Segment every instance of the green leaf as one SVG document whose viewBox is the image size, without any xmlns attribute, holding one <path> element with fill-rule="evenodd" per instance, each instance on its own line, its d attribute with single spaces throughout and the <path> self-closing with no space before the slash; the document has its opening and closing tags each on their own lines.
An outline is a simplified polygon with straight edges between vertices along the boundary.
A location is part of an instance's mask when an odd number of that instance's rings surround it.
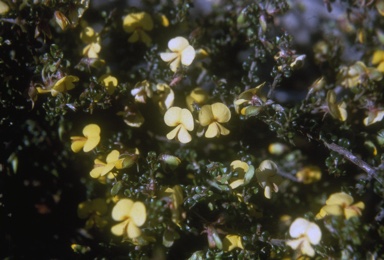
<svg viewBox="0 0 384 260">
<path fill-rule="evenodd" d="M 113 186 L 111 190 L 111 194 L 112 196 L 116 196 L 123 186 L 123 183 L 121 181 L 117 181 L 119 182 L 116 182 Z"/>
<path fill-rule="evenodd" d="M 252 179 L 254 177 L 255 171 L 254 167 L 251 165 L 249 165 L 249 168 L 247 172 L 245 173 L 244 178 L 244 185 L 248 184 Z"/>
</svg>

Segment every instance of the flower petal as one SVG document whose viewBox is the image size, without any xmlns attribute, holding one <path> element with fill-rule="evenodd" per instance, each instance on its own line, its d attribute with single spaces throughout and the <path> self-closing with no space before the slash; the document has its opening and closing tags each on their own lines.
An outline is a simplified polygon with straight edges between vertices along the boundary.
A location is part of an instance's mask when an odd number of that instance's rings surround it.
<svg viewBox="0 0 384 260">
<path fill-rule="evenodd" d="M 127 230 L 127 225 L 129 220 L 125 220 L 127 221 L 124 221 L 113 226 L 112 225 L 111 231 L 114 235 L 118 236 L 122 236 L 125 232 L 126 228 Z"/>
<path fill-rule="evenodd" d="M 343 215 L 343 210 L 341 206 L 339 205 L 326 205 L 321 209 L 328 215 L 333 215 L 338 216 Z"/>
<path fill-rule="evenodd" d="M 128 199 L 122 199 L 117 202 L 112 211 L 112 218 L 117 221 L 121 221 L 126 219 L 129 218 L 131 209 L 134 203 L 132 200 Z"/>
<path fill-rule="evenodd" d="M 319 243 L 321 239 L 322 234 L 320 228 L 316 224 L 311 222 L 308 226 L 306 232 L 306 234 L 308 238 L 311 243 L 311 244 L 315 245 L 319 244 Z"/>
<path fill-rule="evenodd" d="M 313 248 L 308 240 L 303 240 L 303 243 L 301 245 L 301 250 L 302 254 L 307 255 L 311 257 L 313 257 L 315 254 L 315 252 Z"/>
<path fill-rule="evenodd" d="M 163 61 L 168 62 L 172 61 L 178 57 L 180 55 L 177 53 L 160 53 L 160 56 Z"/>
<path fill-rule="evenodd" d="M 92 137 L 88 138 L 88 139 L 85 144 L 83 148 L 84 153 L 85 152 L 88 152 L 95 148 L 98 144 L 100 141 L 100 136 L 96 136 Z"/>
<path fill-rule="evenodd" d="M 213 116 L 217 122 L 224 123 L 229 121 L 231 117 L 231 114 L 229 109 L 225 104 L 221 103 L 215 103 L 211 105 L 212 111 Z"/>
<path fill-rule="evenodd" d="M 343 192 L 339 192 L 341 193 L 335 193 L 330 196 L 326 202 L 326 205 L 344 205 L 348 206 L 352 204 L 353 202 L 353 197 Z"/>
<path fill-rule="evenodd" d="M 185 128 L 181 126 L 180 131 L 179 131 L 177 136 L 179 141 L 182 143 L 186 143 L 190 142 L 192 138 L 191 136 Z"/>
<path fill-rule="evenodd" d="M 192 131 L 194 128 L 194 122 L 193 117 L 191 113 L 188 109 L 182 109 L 181 112 L 181 121 L 184 126 L 188 131 Z"/>
<path fill-rule="evenodd" d="M 120 154 L 118 150 L 115 150 L 111 151 L 108 155 L 106 159 L 106 162 L 109 163 L 117 161 L 119 158 Z"/>
<path fill-rule="evenodd" d="M 147 215 L 146 214 L 146 209 L 145 205 L 141 202 L 140 203 L 139 201 L 134 203 L 129 214 L 130 214 L 130 216 L 135 225 L 140 227 L 141 226 L 145 223 Z"/>
<path fill-rule="evenodd" d="M 201 125 L 202 126 L 206 126 L 210 124 L 213 120 L 214 117 L 213 116 L 211 105 L 205 105 L 200 109 L 199 114 L 199 121 Z"/>
<path fill-rule="evenodd" d="M 85 127 L 84 127 L 83 131 L 83 135 L 87 137 L 96 136 L 100 135 L 101 129 L 100 131 L 100 127 L 96 124 L 90 124 Z"/>
<path fill-rule="evenodd" d="M 221 136 L 222 135 L 228 135 L 230 132 L 230 130 L 229 130 L 220 124 L 218 123 L 216 123 L 219 128 Z"/>
<path fill-rule="evenodd" d="M 188 46 L 182 51 L 181 56 L 181 63 L 186 66 L 189 66 L 193 61 L 196 55 L 195 50 L 192 46 Z"/>
<path fill-rule="evenodd" d="M 170 67 L 171 71 L 176 72 L 180 66 L 180 56 L 177 56 L 175 60 L 171 62 Z"/>
<path fill-rule="evenodd" d="M 207 138 L 211 138 L 216 137 L 220 135 L 220 131 L 217 123 L 213 122 L 215 123 L 211 123 L 208 127 L 205 133 L 205 137 Z"/>
<path fill-rule="evenodd" d="M 171 131 L 166 135 L 167 139 L 172 140 L 178 135 L 178 133 L 182 127 L 182 125 L 179 125 Z"/>
<path fill-rule="evenodd" d="M 73 136 L 75 137 L 71 137 L 72 142 L 71 146 L 71 150 L 76 153 L 80 151 L 81 151 L 81 150 L 84 146 L 87 140 L 86 138 L 79 136 Z"/>
<path fill-rule="evenodd" d="M 168 48 L 172 51 L 176 52 L 180 52 L 184 50 L 185 48 L 189 46 L 189 44 L 188 40 L 183 37 L 179 37 L 181 36 L 171 39 L 168 43 Z"/>
<path fill-rule="evenodd" d="M 305 234 L 306 231 L 310 223 L 309 221 L 303 218 L 297 218 L 291 225 L 289 231 L 290 236 L 294 238 L 297 238 Z"/>
<path fill-rule="evenodd" d="M 127 233 L 128 237 L 131 238 L 136 238 L 140 236 L 141 235 L 141 231 L 131 220 L 128 224 Z"/>
<path fill-rule="evenodd" d="M 171 107 L 171 108 L 167 110 L 164 116 L 164 120 L 166 124 L 167 125 L 173 127 L 171 126 L 176 126 L 180 124 L 182 115 L 182 109 L 178 107 Z"/>
</svg>

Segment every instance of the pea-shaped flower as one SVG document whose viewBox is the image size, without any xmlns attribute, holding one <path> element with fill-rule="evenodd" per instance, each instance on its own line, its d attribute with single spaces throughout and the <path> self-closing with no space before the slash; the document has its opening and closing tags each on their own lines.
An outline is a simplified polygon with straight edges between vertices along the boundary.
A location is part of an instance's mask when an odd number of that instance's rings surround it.
<svg viewBox="0 0 384 260">
<path fill-rule="evenodd" d="M 102 86 L 106 88 L 108 94 L 111 95 L 113 94 L 118 84 L 118 82 L 117 78 L 113 76 L 108 74 L 103 74 L 98 80 Z"/>
<path fill-rule="evenodd" d="M 43 93 L 51 93 L 52 96 L 56 96 L 60 93 L 62 93 L 72 89 L 75 87 L 73 83 L 79 81 L 79 78 L 75 76 L 69 75 L 63 77 L 57 81 L 56 81 L 52 87 L 48 89 L 44 89 L 40 87 L 38 87 L 36 88 L 38 92 L 38 93 L 42 94 Z"/>
<path fill-rule="evenodd" d="M 170 69 L 174 72 L 176 72 L 180 66 L 180 64 L 187 66 L 189 66 L 193 61 L 196 55 L 195 50 L 189 43 L 188 40 L 183 37 L 179 37 L 172 38 L 168 43 L 168 48 L 169 48 L 171 52 L 160 53 L 160 56 L 163 61 L 171 63 L 170 64 Z"/>
<path fill-rule="evenodd" d="M 204 105 L 199 112 L 199 119 L 200 125 L 204 127 L 208 125 L 208 127 L 205 133 L 205 137 L 209 138 L 218 137 L 221 135 L 227 135 L 231 132 L 228 129 L 221 125 L 221 123 L 225 123 L 229 121 L 231 117 L 231 113 L 229 109 L 225 104 L 221 103 L 215 103 L 211 105 Z"/>
<path fill-rule="evenodd" d="M 357 216 L 357 217 L 362 215 L 362 211 L 365 207 L 365 205 L 362 201 L 352 205 L 353 201 L 353 197 L 343 192 L 339 193 L 335 193 L 330 196 L 327 200 L 326 205 L 322 207 L 320 211 L 316 216 L 317 219 L 321 219 L 328 215 L 343 216 L 347 219 Z"/>
<path fill-rule="evenodd" d="M 320 229 L 314 222 L 310 222 L 303 218 L 297 218 L 291 225 L 289 231 L 291 237 L 295 238 L 295 239 L 287 241 L 286 244 L 295 250 L 299 250 L 303 255 L 307 255 L 312 257 L 316 254 L 312 246 L 312 245 L 316 245 L 320 243 L 321 238 L 322 234 Z"/>
<path fill-rule="evenodd" d="M 167 110 L 164 116 L 164 120 L 167 125 L 171 127 L 176 127 L 172 131 L 167 134 L 167 139 L 171 140 L 175 138 L 182 143 L 186 143 L 190 142 L 192 138 L 188 131 L 192 131 L 194 128 L 194 122 L 193 117 L 191 113 L 188 109 L 183 109 L 179 107 L 172 107 Z"/>
<path fill-rule="evenodd" d="M 133 13 L 128 15 L 124 17 L 123 23 L 123 27 L 125 31 L 133 34 L 129 37 L 128 41 L 132 43 L 139 41 L 140 41 L 144 42 L 148 47 L 150 45 L 152 40 L 151 40 L 150 36 L 145 32 L 147 31 L 151 31 L 153 28 L 153 21 L 151 17 L 148 13 L 144 12 L 140 12 L 136 13 Z"/>
<path fill-rule="evenodd" d="M 84 152 L 88 152 L 95 148 L 98 144 L 100 141 L 100 127 L 96 124 L 90 124 L 83 128 L 83 135 L 85 136 L 75 136 L 71 137 L 72 142 L 71 147 L 72 151 L 76 153 L 83 149 Z"/>
<path fill-rule="evenodd" d="M 98 58 L 98 54 L 101 50 L 100 40 L 100 36 L 95 32 L 93 28 L 89 27 L 85 27 L 82 32 L 81 31 L 80 37 L 83 42 L 87 44 L 83 49 L 82 54 L 88 58 L 94 58 L 94 59 Z"/>
<path fill-rule="evenodd" d="M 341 102 L 340 104 L 336 103 L 336 94 L 334 91 L 330 90 L 327 92 L 326 103 L 327 101 L 328 110 L 332 117 L 341 121 L 345 121 L 347 118 L 347 113 L 346 106 L 345 102 Z"/>
<path fill-rule="evenodd" d="M 91 170 L 90 174 L 92 178 L 98 178 L 105 175 L 114 169 L 119 161 L 120 152 L 116 150 L 112 150 L 107 156 L 106 159 L 106 163 L 105 163 L 98 159 L 95 159 L 94 164 L 94 169 Z"/>
<path fill-rule="evenodd" d="M 145 223 L 147 215 L 145 205 L 141 202 L 134 202 L 129 199 L 122 199 L 117 202 L 112 211 L 112 218 L 116 221 L 122 221 L 111 228 L 111 232 L 115 235 L 118 236 L 127 235 L 129 239 L 140 237 L 141 233 L 140 227 Z"/>
<path fill-rule="evenodd" d="M 278 168 L 276 164 L 273 161 L 269 160 L 263 160 L 256 171 L 256 176 L 259 183 L 262 188 L 264 188 L 264 196 L 269 199 L 271 198 L 271 193 L 274 192 L 278 192 L 278 186 L 282 181 L 282 177 L 277 174 Z"/>
<path fill-rule="evenodd" d="M 228 236 L 227 234 L 223 240 L 223 251 L 227 252 L 230 251 L 231 251 L 237 248 L 244 249 L 244 245 L 243 247 L 241 236 L 237 235 L 229 234 Z"/>
<path fill-rule="evenodd" d="M 186 102 L 187 106 L 190 111 L 194 111 L 193 105 L 196 104 L 200 106 L 205 103 L 208 99 L 208 94 L 205 90 L 200 87 L 196 87 L 198 88 L 193 89 L 190 93 L 186 98 Z"/>
</svg>

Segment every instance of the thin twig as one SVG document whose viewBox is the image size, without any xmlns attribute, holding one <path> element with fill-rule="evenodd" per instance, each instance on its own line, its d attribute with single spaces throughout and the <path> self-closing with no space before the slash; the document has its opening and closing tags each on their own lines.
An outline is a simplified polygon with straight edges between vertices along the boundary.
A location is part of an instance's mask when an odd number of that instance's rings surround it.
<svg viewBox="0 0 384 260">
<path fill-rule="evenodd" d="M 353 163 L 361 169 L 367 173 L 370 178 L 373 178 L 381 184 L 383 185 L 382 181 L 377 177 L 377 170 L 361 159 L 356 156 L 346 149 L 334 143 L 328 143 L 323 140 L 323 142 L 327 148 L 343 156 L 348 160 Z"/>
</svg>

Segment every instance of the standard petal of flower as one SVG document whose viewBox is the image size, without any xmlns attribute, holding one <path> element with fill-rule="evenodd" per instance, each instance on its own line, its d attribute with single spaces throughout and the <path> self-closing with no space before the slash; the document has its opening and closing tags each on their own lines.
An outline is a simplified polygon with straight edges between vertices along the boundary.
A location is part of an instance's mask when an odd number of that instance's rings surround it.
<svg viewBox="0 0 384 260">
<path fill-rule="evenodd" d="M 308 238 L 311 243 L 311 244 L 316 245 L 320 242 L 322 234 L 320 228 L 314 223 L 310 223 L 306 231 L 306 234 Z"/>
<path fill-rule="evenodd" d="M 327 199 L 326 204 L 329 205 L 347 205 L 347 206 L 352 204 L 353 202 L 353 197 L 343 192 L 339 192 L 341 193 L 335 193 L 333 194 Z"/>
<path fill-rule="evenodd" d="M 338 216 L 343 215 L 343 210 L 341 206 L 337 205 L 326 205 L 321 209 L 324 210 L 327 214 L 328 215 L 334 215 Z"/>
<path fill-rule="evenodd" d="M 189 66 L 193 61 L 196 55 L 195 50 L 192 46 L 188 46 L 182 51 L 181 56 L 181 63 L 186 66 Z"/>
<path fill-rule="evenodd" d="M 104 169 L 104 167 L 100 166 L 102 167 L 97 167 L 91 170 L 90 175 L 93 178 L 99 178 L 101 176 Z"/>
<path fill-rule="evenodd" d="M 183 37 L 176 37 L 172 39 L 168 42 L 168 48 L 172 51 L 176 52 L 180 52 L 185 49 L 185 48 L 189 46 L 189 44 L 188 40 Z"/>
<path fill-rule="evenodd" d="M 100 174 L 102 176 L 106 175 L 108 173 L 115 167 L 115 163 L 109 163 L 107 164 L 103 167 L 101 168 L 103 168 Z"/>
<path fill-rule="evenodd" d="M 99 135 L 101 130 L 100 131 L 100 127 L 96 124 L 90 124 L 85 127 L 84 127 L 83 131 L 83 135 L 87 137 L 93 136 L 97 136 Z"/>
<path fill-rule="evenodd" d="M 147 31 L 149 31 L 153 29 L 153 22 L 152 18 L 149 14 L 144 12 L 144 14 L 140 23 L 143 29 Z"/>
<path fill-rule="evenodd" d="M 291 225 L 289 231 L 290 236 L 294 238 L 297 238 L 304 234 L 305 234 L 306 231 L 310 222 L 303 218 L 297 218 Z"/>
<path fill-rule="evenodd" d="M 215 118 L 217 122 L 222 123 L 228 122 L 230 120 L 231 116 L 230 110 L 228 108 L 225 104 L 221 103 L 215 103 L 211 105 L 213 117 Z"/>
<path fill-rule="evenodd" d="M 180 55 L 177 53 L 160 53 L 160 56 L 163 61 L 168 62 L 172 61 L 178 57 Z"/>
<path fill-rule="evenodd" d="M 106 160 L 107 163 L 114 162 L 118 160 L 120 155 L 119 151 L 118 150 L 114 150 L 110 152 L 107 157 Z"/>
<path fill-rule="evenodd" d="M 141 202 L 135 202 L 132 207 L 130 212 L 130 216 L 135 225 L 139 227 L 143 225 L 145 223 L 147 215 L 146 214 L 146 209 L 145 205 Z"/>
<path fill-rule="evenodd" d="M 127 228 L 127 225 L 129 220 L 125 220 L 127 221 L 124 221 L 113 226 L 112 225 L 111 231 L 114 235 L 118 236 L 122 236 L 125 232 Z"/>
<path fill-rule="evenodd" d="M 185 128 L 181 126 L 179 133 L 178 131 L 178 136 L 177 136 L 179 141 L 182 143 L 187 143 L 191 141 L 192 139 L 191 135 L 188 132 Z"/>
<path fill-rule="evenodd" d="M 210 124 L 207 129 L 205 133 L 205 137 L 207 138 L 211 138 L 216 137 L 220 135 L 220 130 L 217 123 L 215 122 L 214 122 Z"/>
<path fill-rule="evenodd" d="M 192 131 L 194 128 L 194 122 L 193 117 L 190 111 L 186 109 L 182 109 L 181 112 L 181 121 L 184 126 L 188 131 Z"/>
<path fill-rule="evenodd" d="M 183 126 L 179 125 L 171 131 L 166 135 L 167 139 L 172 140 L 178 135 L 178 133 L 182 127 Z"/>
<path fill-rule="evenodd" d="M 167 110 L 164 116 L 164 120 L 167 125 L 173 127 L 171 126 L 176 126 L 180 124 L 181 120 L 182 113 L 182 109 L 178 107 L 171 107 L 171 108 Z"/>
<path fill-rule="evenodd" d="M 128 237 L 131 238 L 136 238 L 140 236 L 141 235 L 141 231 L 131 220 L 128 224 L 127 233 Z"/>
<path fill-rule="evenodd" d="M 132 200 L 128 199 L 122 199 L 117 202 L 112 211 L 112 218 L 117 221 L 121 221 L 126 219 L 129 218 L 129 215 L 132 207 L 134 203 Z"/>
<path fill-rule="evenodd" d="M 205 126 L 209 125 L 212 121 L 213 119 L 213 115 L 211 105 L 204 105 L 199 112 L 199 121 L 201 125 L 201 126 Z"/>
</svg>

